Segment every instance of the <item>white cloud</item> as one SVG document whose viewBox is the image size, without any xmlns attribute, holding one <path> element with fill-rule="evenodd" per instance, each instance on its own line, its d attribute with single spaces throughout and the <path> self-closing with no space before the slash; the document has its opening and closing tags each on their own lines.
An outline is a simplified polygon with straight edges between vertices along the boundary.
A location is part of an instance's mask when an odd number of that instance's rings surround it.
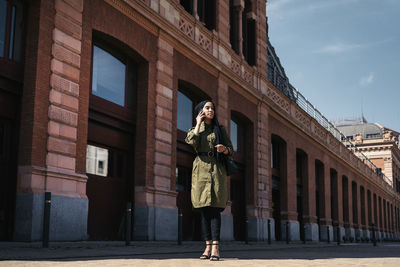
<svg viewBox="0 0 400 267">
<path fill-rule="evenodd" d="M 350 44 L 339 43 L 335 44 L 327 45 L 323 47 L 314 51 L 314 53 L 341 53 L 346 52 L 353 49 L 362 47 L 358 44 Z"/>
<path fill-rule="evenodd" d="M 372 71 L 369 75 L 361 78 L 359 83 L 361 84 L 359 85 L 365 86 L 371 84 L 374 80 L 374 74 Z"/>
</svg>

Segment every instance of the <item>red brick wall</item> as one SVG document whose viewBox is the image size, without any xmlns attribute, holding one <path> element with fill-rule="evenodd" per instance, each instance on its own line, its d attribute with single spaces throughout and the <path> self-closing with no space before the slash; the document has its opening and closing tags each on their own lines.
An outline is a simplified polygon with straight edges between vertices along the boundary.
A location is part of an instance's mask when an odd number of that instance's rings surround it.
<svg viewBox="0 0 400 267">
<path fill-rule="evenodd" d="M 18 165 L 33 165 L 45 167 L 47 134 L 48 113 L 50 82 L 50 67 L 52 38 L 51 33 L 54 27 L 54 17 L 55 13 L 53 1 L 31 1 L 29 5 L 27 19 L 25 59 L 24 84 L 21 107 L 21 117 L 19 155 Z"/>
</svg>

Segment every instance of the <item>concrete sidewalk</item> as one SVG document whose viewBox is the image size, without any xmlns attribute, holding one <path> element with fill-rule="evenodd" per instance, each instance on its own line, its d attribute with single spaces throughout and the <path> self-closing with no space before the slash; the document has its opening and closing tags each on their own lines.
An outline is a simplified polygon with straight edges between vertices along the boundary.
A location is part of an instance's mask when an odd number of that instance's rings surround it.
<svg viewBox="0 0 400 267">
<path fill-rule="evenodd" d="M 49 248 L 42 248 L 42 242 L 25 243 L 21 242 L 6 242 L 0 243 L 0 260 L 40 260 L 63 259 L 96 258 L 108 257 L 129 256 L 137 257 L 143 255 L 184 254 L 197 253 L 200 255 L 204 248 L 204 242 L 187 241 L 180 245 L 175 242 L 149 241 L 135 241 L 131 242 L 130 246 L 125 246 L 125 242 L 121 241 L 104 241 L 100 242 L 90 241 L 81 241 L 77 242 L 50 242 Z M 266 242 L 250 242 L 246 244 L 242 242 L 229 241 L 221 242 L 220 249 L 221 253 L 236 251 L 268 251 L 298 248 L 312 248 L 335 247 L 337 243 L 307 243 L 295 242 L 288 244 L 284 242 L 274 242 L 270 245 Z M 340 246 L 373 246 L 373 243 L 347 243 Z"/>
</svg>

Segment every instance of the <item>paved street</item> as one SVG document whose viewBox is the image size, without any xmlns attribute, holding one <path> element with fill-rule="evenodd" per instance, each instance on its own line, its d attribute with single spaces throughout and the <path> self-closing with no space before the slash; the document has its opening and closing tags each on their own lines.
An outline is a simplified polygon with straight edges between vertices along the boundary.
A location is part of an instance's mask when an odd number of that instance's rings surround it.
<svg viewBox="0 0 400 267">
<path fill-rule="evenodd" d="M 386 266 L 400 267 L 400 243 L 380 243 L 376 248 L 369 244 L 344 244 L 340 246 L 324 244 L 293 244 L 289 245 L 283 244 L 268 245 L 263 243 L 257 243 L 246 245 L 239 243 L 226 243 L 221 249 L 222 258 L 220 262 L 213 262 L 197 259 L 200 254 L 202 243 L 191 243 L 180 246 L 166 242 L 137 242 L 128 248 L 118 243 L 95 244 L 91 243 L 80 243 L 69 245 L 54 245 L 47 249 L 40 248 L 39 244 L 35 245 L 21 245 L 10 247 L 0 244 L 0 266 L 92 266 L 96 267 L 103 266 L 182 266 L 186 267 L 193 266 L 211 266 L 215 264 L 226 266 L 338 266 Z"/>
</svg>

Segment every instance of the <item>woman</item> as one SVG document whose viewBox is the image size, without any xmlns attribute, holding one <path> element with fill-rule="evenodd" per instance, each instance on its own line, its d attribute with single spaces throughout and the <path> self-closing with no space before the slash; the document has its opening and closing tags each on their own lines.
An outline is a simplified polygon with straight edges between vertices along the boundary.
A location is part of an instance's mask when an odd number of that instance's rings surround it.
<svg viewBox="0 0 400 267">
<path fill-rule="evenodd" d="M 206 247 L 204 252 L 199 259 L 219 260 L 219 243 L 220 237 L 221 217 L 220 213 L 225 209 L 227 202 L 227 189 L 226 170 L 223 161 L 224 156 L 232 157 L 233 151 L 233 147 L 224 127 L 220 126 L 216 117 L 215 110 L 215 105 L 210 101 L 204 101 L 195 106 L 195 114 L 197 114 L 195 127 L 190 129 L 185 140 L 188 144 L 192 145 L 197 154 L 193 163 L 192 176 L 191 200 L 194 208 L 199 210 L 201 214 L 203 236 L 206 242 Z"/>
</svg>

